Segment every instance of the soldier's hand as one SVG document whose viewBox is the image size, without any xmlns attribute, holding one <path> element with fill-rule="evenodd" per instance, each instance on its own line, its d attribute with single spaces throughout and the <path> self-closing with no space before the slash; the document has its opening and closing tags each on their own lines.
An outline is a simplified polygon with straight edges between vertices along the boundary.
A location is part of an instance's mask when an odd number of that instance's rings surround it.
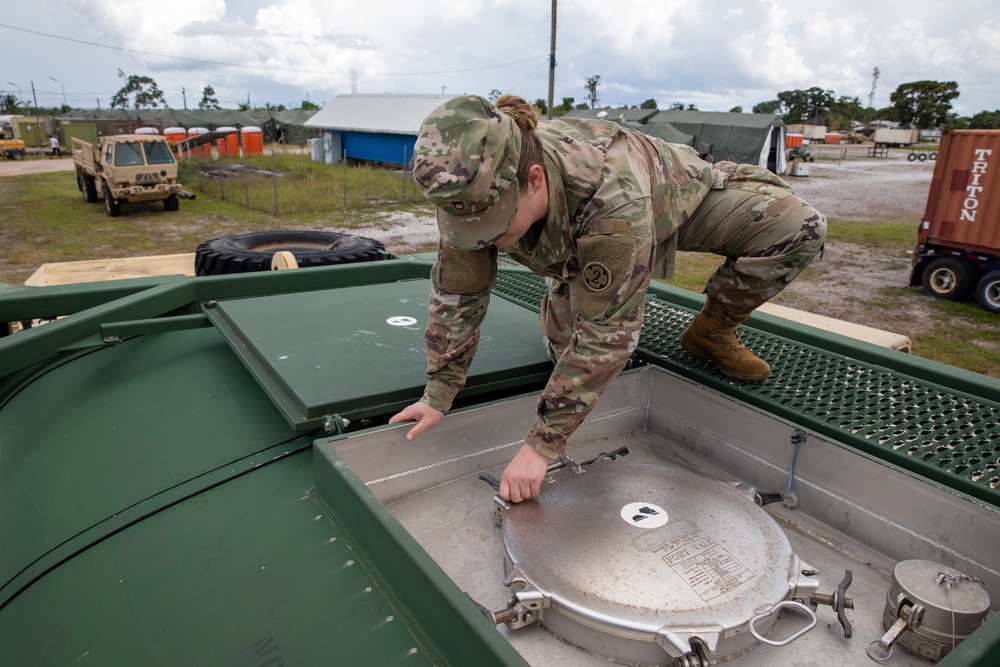
<svg viewBox="0 0 1000 667">
<path fill-rule="evenodd" d="M 542 482 L 545 478 L 550 460 L 525 443 L 514 457 L 501 476 L 499 491 L 501 498 L 516 503 L 539 495 Z"/>
<path fill-rule="evenodd" d="M 427 430 L 439 423 L 443 417 L 444 413 L 422 402 L 417 402 L 407 407 L 389 419 L 389 424 L 407 421 L 415 421 L 418 423 L 406 433 L 406 440 L 413 440 Z"/>
</svg>

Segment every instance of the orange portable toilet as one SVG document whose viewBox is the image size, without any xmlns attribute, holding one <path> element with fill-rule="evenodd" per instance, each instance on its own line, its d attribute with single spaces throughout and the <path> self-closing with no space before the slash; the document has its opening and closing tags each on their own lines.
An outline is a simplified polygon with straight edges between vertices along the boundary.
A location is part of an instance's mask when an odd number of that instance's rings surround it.
<svg viewBox="0 0 1000 667">
<path fill-rule="evenodd" d="M 153 127 L 141 127 L 135 129 L 135 134 L 142 135 L 158 135 L 159 133 L 158 129 Z"/>
<path fill-rule="evenodd" d="M 191 156 L 194 157 L 206 159 L 210 159 L 212 155 L 212 147 L 210 143 L 195 148 L 190 151 Z M 189 138 L 208 133 L 208 129 L 203 127 L 188 128 L 187 134 Z"/>
<path fill-rule="evenodd" d="M 164 136 L 168 144 L 174 145 L 182 141 L 187 138 L 187 133 L 185 129 L 181 127 L 169 127 L 164 129 Z"/>
<path fill-rule="evenodd" d="M 227 133 L 224 137 L 220 137 L 216 141 L 219 157 L 226 156 L 225 155 L 239 157 L 239 145 L 237 131 L 237 127 L 226 126 L 216 128 L 216 132 L 223 133 Z"/>
<path fill-rule="evenodd" d="M 828 144 L 837 144 L 840 142 L 842 135 L 839 133 L 827 133 L 825 136 L 825 142 Z"/>
<path fill-rule="evenodd" d="M 788 133 L 786 136 L 786 148 L 792 148 L 798 146 L 802 146 L 804 141 L 804 134 Z"/>
<path fill-rule="evenodd" d="M 261 128 L 253 126 L 242 127 L 241 134 L 244 152 L 244 156 L 255 155 L 263 155 L 263 148 Z"/>
</svg>

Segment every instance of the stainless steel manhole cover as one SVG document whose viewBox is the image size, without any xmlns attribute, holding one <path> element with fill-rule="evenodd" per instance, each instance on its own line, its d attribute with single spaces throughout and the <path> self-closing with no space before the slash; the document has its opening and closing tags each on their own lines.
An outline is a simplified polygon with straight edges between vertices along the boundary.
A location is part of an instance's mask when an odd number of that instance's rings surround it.
<svg viewBox="0 0 1000 667">
<path fill-rule="evenodd" d="M 554 483 L 545 485 L 540 499 L 511 506 L 502 522 L 508 578 L 517 598 L 536 611 L 542 625 L 566 641 L 612 659 L 648 664 L 663 663 L 665 651 L 676 658 L 691 653 L 693 643 L 701 643 L 715 661 L 752 649 L 758 643 L 749 630 L 753 618 L 754 632 L 765 636 L 778 617 L 776 610 L 792 597 L 808 599 L 819 583 L 800 574 L 806 567 L 794 553 L 784 533 L 767 513 L 737 489 L 679 468 L 603 460 L 578 473 L 565 469 L 553 475 Z"/>
</svg>

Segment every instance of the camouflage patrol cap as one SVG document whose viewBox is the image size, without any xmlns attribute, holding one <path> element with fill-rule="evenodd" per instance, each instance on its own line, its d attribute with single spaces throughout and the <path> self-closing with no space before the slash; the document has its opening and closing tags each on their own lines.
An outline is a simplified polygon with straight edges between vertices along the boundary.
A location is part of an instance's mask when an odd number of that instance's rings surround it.
<svg viewBox="0 0 1000 667">
<path fill-rule="evenodd" d="M 448 101 L 436 109 L 424 120 L 414 150 L 414 177 L 426 198 L 437 207 L 438 228 L 445 245 L 462 250 L 474 249 L 492 243 L 508 230 L 514 218 L 518 202 L 518 185 L 516 176 L 521 142 L 520 132 L 513 119 L 484 98 L 476 96 L 461 96 Z"/>
</svg>

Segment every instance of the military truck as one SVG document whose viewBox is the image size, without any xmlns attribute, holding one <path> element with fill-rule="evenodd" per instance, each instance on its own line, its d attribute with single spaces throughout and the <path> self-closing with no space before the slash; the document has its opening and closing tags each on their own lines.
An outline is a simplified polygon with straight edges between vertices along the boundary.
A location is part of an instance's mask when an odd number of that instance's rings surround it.
<svg viewBox="0 0 1000 667">
<path fill-rule="evenodd" d="M 157 135 L 131 135 L 103 136 L 96 145 L 74 137 L 72 144 L 78 187 L 88 203 L 97 202 L 99 191 L 103 197 L 108 215 L 113 217 L 121 214 L 123 203 L 162 201 L 167 211 L 179 210 L 179 195 L 183 186 L 178 181 L 178 166 L 170 148 L 164 139 Z"/>
</svg>

